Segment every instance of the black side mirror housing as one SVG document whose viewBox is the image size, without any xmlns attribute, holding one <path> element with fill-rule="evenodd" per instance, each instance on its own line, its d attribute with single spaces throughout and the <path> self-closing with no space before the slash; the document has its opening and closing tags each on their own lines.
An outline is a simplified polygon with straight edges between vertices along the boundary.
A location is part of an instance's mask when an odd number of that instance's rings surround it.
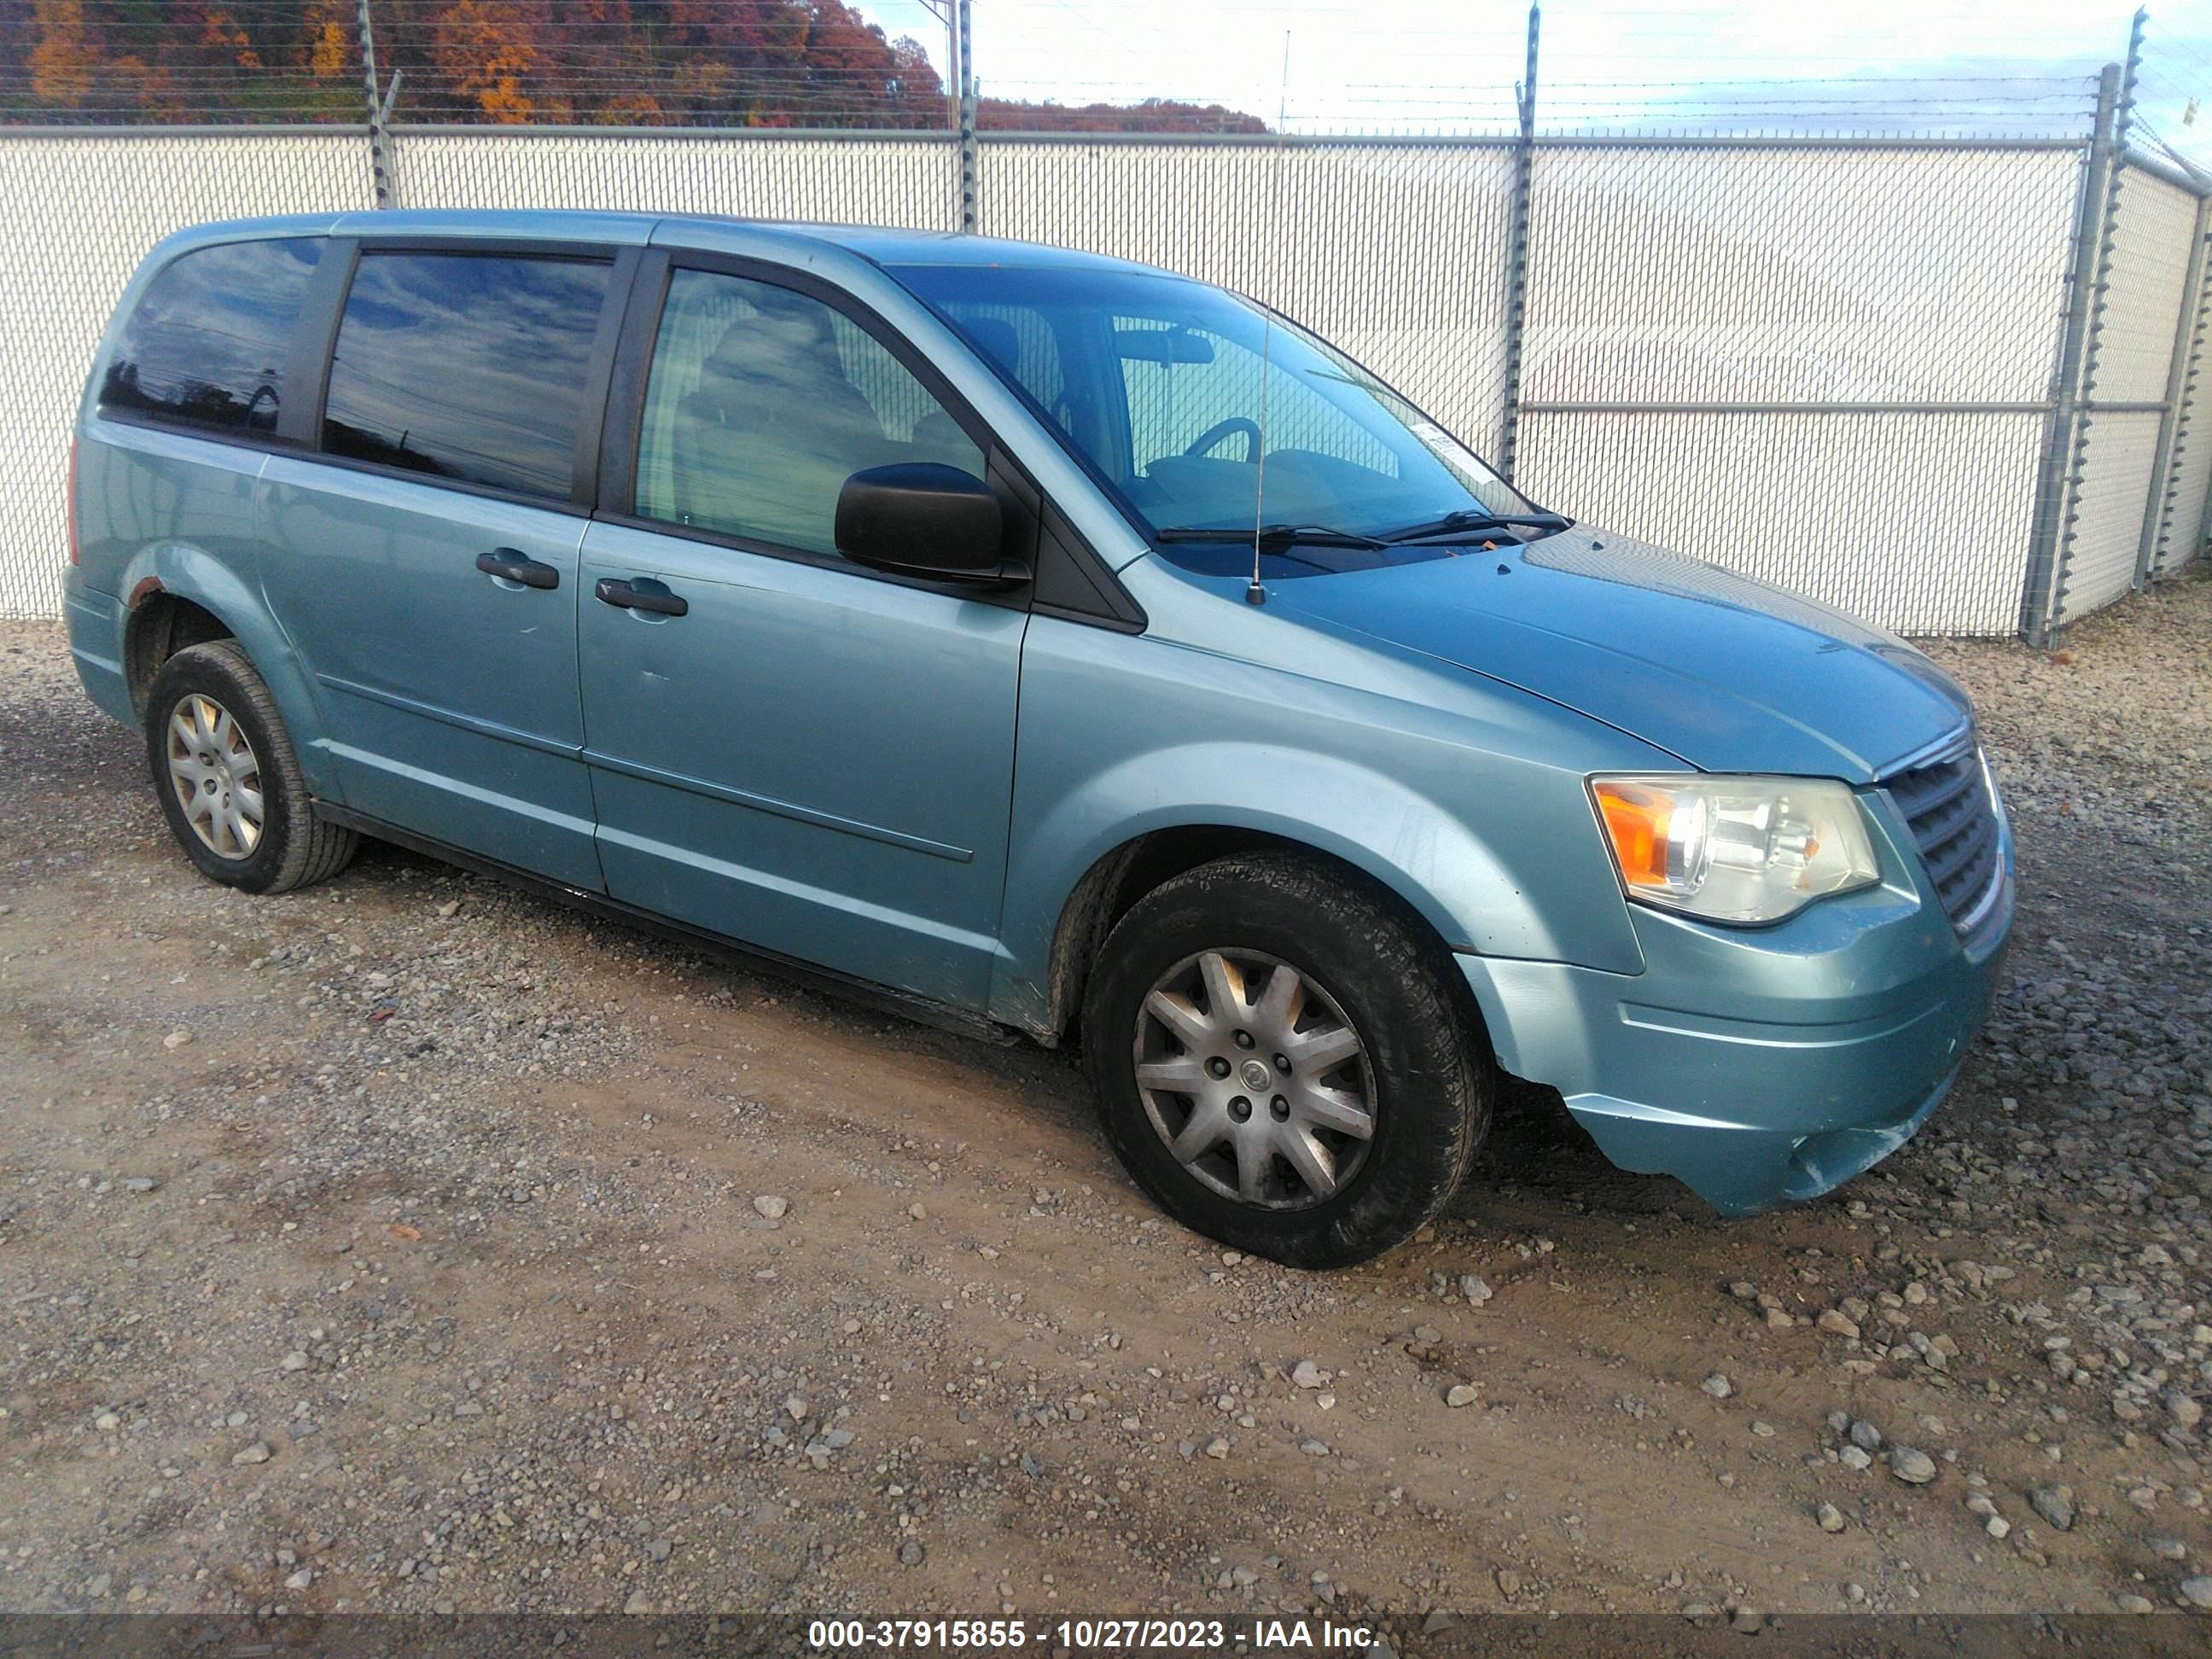
<svg viewBox="0 0 2212 1659">
<path fill-rule="evenodd" d="M 1024 579 L 1029 573 L 1003 558 L 1001 509 L 995 494 L 984 481 L 963 470 L 937 462 L 914 462 L 874 467 L 852 473 L 840 491 L 833 529 L 839 553 L 861 564 L 900 574 L 981 585 L 1002 585 Z"/>
</svg>

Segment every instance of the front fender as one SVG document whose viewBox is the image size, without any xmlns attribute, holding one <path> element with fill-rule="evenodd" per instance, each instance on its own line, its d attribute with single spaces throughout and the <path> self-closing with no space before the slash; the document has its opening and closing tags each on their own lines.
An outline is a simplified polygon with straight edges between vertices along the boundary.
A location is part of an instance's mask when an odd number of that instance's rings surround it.
<svg viewBox="0 0 2212 1659">
<path fill-rule="evenodd" d="M 125 600 L 124 629 L 155 592 L 163 592 L 198 605 L 218 619 L 245 649 L 276 703 L 312 793 L 342 803 L 344 799 L 336 770 L 320 741 L 323 731 L 320 706 L 292 650 L 289 640 L 257 590 L 210 551 L 185 541 L 167 540 L 142 547 L 125 564 L 119 586 Z M 117 641 L 118 654 L 127 662 L 124 640 Z"/>
<path fill-rule="evenodd" d="M 1571 934 L 1540 906 L 1543 897 L 1467 820 L 1390 775 L 1345 759 L 1231 740 L 1209 740 L 1133 755 L 1098 772 L 1054 802 L 1011 848 L 1003 936 L 1006 956 L 994 990 L 994 1018 L 1042 1032 L 1053 1022 L 1050 966 L 1054 936 L 1066 902 L 1086 874 L 1118 848 L 1156 831 L 1200 827 L 1255 831 L 1314 848 L 1361 870 L 1404 900 L 1454 949 L 1498 956 L 1563 961 L 1590 954 L 1588 927 Z M 1615 971 L 1635 971 L 1641 964 L 1630 938 L 1606 954 Z M 1596 907 L 1616 910 L 1621 903 L 1610 874 L 1601 872 Z M 1287 771 L 1297 775 L 1294 807 L 1277 782 Z"/>
</svg>

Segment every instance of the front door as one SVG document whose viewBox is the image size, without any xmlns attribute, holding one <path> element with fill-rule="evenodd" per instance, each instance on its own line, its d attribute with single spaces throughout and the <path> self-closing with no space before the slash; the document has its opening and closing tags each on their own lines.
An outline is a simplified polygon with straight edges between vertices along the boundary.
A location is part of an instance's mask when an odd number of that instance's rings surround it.
<svg viewBox="0 0 2212 1659">
<path fill-rule="evenodd" d="M 377 818 L 582 889 L 601 889 L 577 674 L 578 560 L 586 516 L 578 501 L 578 450 L 591 448 L 586 384 L 611 277 L 607 260 L 374 248 L 361 254 L 337 338 L 319 457 L 272 455 L 259 486 L 264 585 L 272 605 L 313 676 L 327 711 L 326 732 L 349 805 Z"/>
<path fill-rule="evenodd" d="M 599 817 L 599 855 L 612 896 L 768 950 L 962 1007 L 984 1005 L 994 955 L 1008 823 L 1018 680 L 1025 610 L 938 585 L 890 580 L 838 558 L 831 531 L 837 491 L 852 471 L 901 459 L 940 461 L 981 476 L 985 460 L 974 441 L 884 343 L 823 300 L 744 276 L 679 267 L 670 273 L 641 416 L 633 515 L 591 526 L 583 544 L 580 635 L 585 734 Z"/>
</svg>

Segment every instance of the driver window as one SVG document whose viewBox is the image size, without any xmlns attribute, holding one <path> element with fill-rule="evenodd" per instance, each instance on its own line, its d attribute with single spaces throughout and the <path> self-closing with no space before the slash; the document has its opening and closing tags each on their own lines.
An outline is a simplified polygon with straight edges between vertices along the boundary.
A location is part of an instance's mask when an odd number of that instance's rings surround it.
<svg viewBox="0 0 2212 1659">
<path fill-rule="evenodd" d="M 981 477 L 986 465 L 981 451 L 930 392 L 874 337 L 829 305 L 790 289 L 721 273 L 679 269 L 672 275 L 651 367 L 640 437 L 635 510 L 640 516 L 818 554 L 835 554 L 835 506 L 846 479 L 856 471 L 903 461 L 937 461 Z"/>
</svg>

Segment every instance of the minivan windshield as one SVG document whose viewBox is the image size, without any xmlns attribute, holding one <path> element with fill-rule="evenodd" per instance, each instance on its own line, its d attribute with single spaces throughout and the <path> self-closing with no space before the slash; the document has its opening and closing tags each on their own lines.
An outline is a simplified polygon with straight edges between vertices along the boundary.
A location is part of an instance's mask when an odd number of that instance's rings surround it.
<svg viewBox="0 0 2212 1659">
<path fill-rule="evenodd" d="M 1449 433 L 1341 352 L 1297 325 L 1219 288 L 1168 275 L 1105 269 L 905 264 L 890 273 L 932 307 L 1057 428 L 1072 451 L 1136 514 L 1166 556 L 1200 569 L 1250 569 L 1254 528 L 1264 525 L 1269 574 L 1299 575 L 1443 556 L 1457 531 L 1526 539 L 1565 522 L 1540 511 Z"/>
</svg>

